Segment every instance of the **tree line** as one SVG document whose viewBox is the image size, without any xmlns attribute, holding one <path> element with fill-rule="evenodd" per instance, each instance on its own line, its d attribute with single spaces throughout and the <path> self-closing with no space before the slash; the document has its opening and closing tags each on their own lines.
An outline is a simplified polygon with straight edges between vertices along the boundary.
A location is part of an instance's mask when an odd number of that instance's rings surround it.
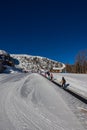
<svg viewBox="0 0 87 130">
<path fill-rule="evenodd" d="M 85 50 L 78 52 L 78 53 L 75 58 L 75 61 L 73 65 L 67 63 L 66 66 L 66 72 L 71 73 L 87 73 L 87 50 Z"/>
</svg>

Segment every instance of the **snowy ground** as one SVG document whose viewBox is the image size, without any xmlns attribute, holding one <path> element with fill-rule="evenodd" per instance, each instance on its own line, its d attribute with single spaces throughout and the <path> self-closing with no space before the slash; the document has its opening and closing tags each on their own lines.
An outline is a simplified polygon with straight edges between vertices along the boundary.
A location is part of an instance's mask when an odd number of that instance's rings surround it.
<svg viewBox="0 0 87 130">
<path fill-rule="evenodd" d="M 62 77 L 66 77 L 65 78 L 67 82 L 67 84 L 69 84 L 68 88 L 80 93 L 81 95 L 86 97 L 87 99 L 87 74 L 75 74 L 61 73 L 54 73 L 53 76 L 54 74 L 54 78 L 56 82 L 60 82 L 62 78 Z"/>
<path fill-rule="evenodd" d="M 78 120 L 75 116 L 71 111 L 67 105 L 62 98 L 60 94 L 54 87 L 55 85 L 48 80 L 41 76 L 35 73 L 31 74 L 16 73 L 14 74 L 0 74 L 0 130 L 84 130 L 84 129 Z M 72 79 L 73 81 L 76 81 L 74 77 L 72 78 L 70 78 L 70 76 L 67 77 L 67 82 L 69 77 L 69 81 Z M 85 81 L 85 74 L 83 80 Z M 80 81 L 79 78 L 78 76 L 78 80 Z M 80 83 L 77 84 L 80 85 Z M 74 83 L 75 86 L 75 82 Z"/>
</svg>

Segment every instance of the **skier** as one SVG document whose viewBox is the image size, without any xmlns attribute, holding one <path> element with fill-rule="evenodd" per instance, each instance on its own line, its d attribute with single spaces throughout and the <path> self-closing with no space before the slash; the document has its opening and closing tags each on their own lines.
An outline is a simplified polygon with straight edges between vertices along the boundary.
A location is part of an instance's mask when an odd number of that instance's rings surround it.
<svg viewBox="0 0 87 130">
<path fill-rule="evenodd" d="M 47 75 L 48 75 L 48 79 L 50 79 L 50 72 L 48 70 Z"/>
<path fill-rule="evenodd" d="M 51 72 L 50 76 L 51 82 L 53 79 L 53 74 Z"/>
<path fill-rule="evenodd" d="M 66 81 L 64 77 L 62 77 L 62 82 L 61 80 L 62 85 L 61 85 L 63 89 L 65 87 Z"/>
</svg>

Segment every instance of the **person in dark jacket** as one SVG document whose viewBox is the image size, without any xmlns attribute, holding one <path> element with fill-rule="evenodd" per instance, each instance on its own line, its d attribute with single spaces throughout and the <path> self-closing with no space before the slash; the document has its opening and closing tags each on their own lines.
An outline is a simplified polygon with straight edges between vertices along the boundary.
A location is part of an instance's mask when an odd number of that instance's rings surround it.
<svg viewBox="0 0 87 130">
<path fill-rule="evenodd" d="M 62 77 L 62 82 L 61 80 L 62 86 L 63 87 L 65 87 L 66 81 L 64 77 Z"/>
</svg>

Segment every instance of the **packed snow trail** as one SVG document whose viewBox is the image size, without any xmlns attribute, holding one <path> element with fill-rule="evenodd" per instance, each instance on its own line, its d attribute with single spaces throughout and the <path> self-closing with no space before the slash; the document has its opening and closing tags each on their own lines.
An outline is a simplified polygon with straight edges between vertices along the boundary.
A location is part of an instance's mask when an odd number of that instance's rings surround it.
<svg viewBox="0 0 87 130">
<path fill-rule="evenodd" d="M 60 95 L 54 88 L 54 84 L 49 81 L 43 77 L 38 74 L 26 74 L 18 73 L 16 74 L 10 74 L 6 75 L 4 74 L 0 75 L 0 130 L 84 130 L 82 126 L 80 124 L 75 116 L 70 110 L 63 100 Z"/>
</svg>

